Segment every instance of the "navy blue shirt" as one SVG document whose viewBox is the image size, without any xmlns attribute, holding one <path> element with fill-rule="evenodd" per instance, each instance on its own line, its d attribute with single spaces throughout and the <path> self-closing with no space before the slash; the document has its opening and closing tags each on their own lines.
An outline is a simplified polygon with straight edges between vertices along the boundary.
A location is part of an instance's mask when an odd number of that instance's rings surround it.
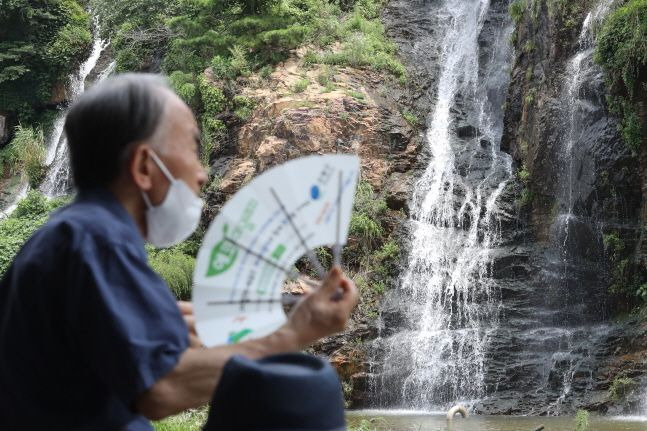
<svg viewBox="0 0 647 431">
<path fill-rule="evenodd" d="M 79 196 L 71 205 L 58 211 L 23 247 L 0 283 L 0 429 L 95 430 L 151 430 L 151 423 L 131 410 L 134 399 L 174 368 L 180 356 L 188 348 L 188 331 L 174 298 L 163 280 L 149 267 L 142 238 L 132 219 L 110 192 L 96 191 Z"/>
</svg>

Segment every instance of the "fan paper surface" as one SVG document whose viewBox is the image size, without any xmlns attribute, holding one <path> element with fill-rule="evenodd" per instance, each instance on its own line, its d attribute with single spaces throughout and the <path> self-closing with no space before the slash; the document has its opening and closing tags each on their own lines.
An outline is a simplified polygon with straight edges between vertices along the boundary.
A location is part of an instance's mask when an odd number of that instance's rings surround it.
<svg viewBox="0 0 647 431">
<path fill-rule="evenodd" d="M 295 262 L 309 250 L 319 247 L 346 243 L 359 170 L 359 157 L 350 155 L 325 155 L 300 158 L 270 169 L 254 179 L 227 202 L 208 229 L 197 257 L 194 278 L 193 300 L 197 331 L 203 343 L 208 346 L 228 344 L 266 335 L 280 327 L 286 320 L 281 301 L 282 287 L 289 271 L 293 270 Z"/>
</svg>

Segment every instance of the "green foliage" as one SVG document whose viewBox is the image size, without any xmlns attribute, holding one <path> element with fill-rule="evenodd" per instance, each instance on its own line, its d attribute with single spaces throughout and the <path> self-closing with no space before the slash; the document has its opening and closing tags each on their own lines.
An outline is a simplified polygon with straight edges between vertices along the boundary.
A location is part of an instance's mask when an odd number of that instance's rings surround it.
<svg viewBox="0 0 647 431">
<path fill-rule="evenodd" d="M 345 93 L 350 96 L 357 100 L 362 101 L 366 98 L 365 97 L 364 93 L 352 90 L 346 90 Z"/>
<path fill-rule="evenodd" d="M 0 278 L 7 269 L 22 246 L 37 229 L 46 222 L 51 211 L 59 207 L 68 201 L 64 199 L 59 199 L 49 200 L 39 192 L 31 190 L 24 199 L 20 201 L 12 214 L 8 217 L 4 219 L 0 219 Z"/>
<path fill-rule="evenodd" d="M 375 220 L 370 218 L 368 215 L 361 213 L 354 213 L 351 219 L 349 231 L 350 235 L 360 238 L 363 243 L 368 244 L 373 242 L 383 234 L 382 227 Z"/>
<path fill-rule="evenodd" d="M 641 81 L 640 77 L 647 73 L 647 0 L 631 0 L 608 16 L 597 38 L 595 59 L 605 70 L 612 95 L 609 99 L 610 109 L 621 117 L 622 121 L 620 128 L 625 142 L 632 150 L 637 151 L 642 144 L 643 139 L 640 122 L 637 112 L 636 104 L 641 88 Z"/>
<path fill-rule="evenodd" d="M 538 93 L 537 89 L 533 87 L 534 88 L 529 89 L 524 99 L 526 104 L 529 105 L 533 105 L 535 101 Z"/>
<path fill-rule="evenodd" d="M 524 164 L 518 172 L 517 175 L 520 181 L 521 181 L 525 184 L 529 183 L 531 178 L 531 174 Z"/>
<path fill-rule="evenodd" d="M 356 7 L 353 13 L 340 26 L 335 28 L 335 39 L 342 40 L 341 50 L 333 52 L 329 51 L 309 59 L 313 62 L 334 65 L 345 65 L 355 67 L 368 67 L 389 72 L 402 80 L 406 79 L 406 71 L 404 67 L 395 57 L 395 47 L 386 37 L 384 28 L 375 12 L 381 7 L 379 2 L 367 1 L 363 3 L 364 7 Z"/>
<path fill-rule="evenodd" d="M 368 247 L 383 235 L 383 229 L 379 222 L 382 216 L 386 212 L 387 206 L 385 200 L 376 197 L 372 186 L 367 182 L 360 182 L 357 189 L 354 206 L 349 229 L 349 235 L 358 239 L 364 247 Z"/>
<path fill-rule="evenodd" d="M 606 252 L 610 254 L 614 260 L 621 255 L 619 254 L 625 249 L 625 245 L 623 240 L 615 233 L 611 233 L 603 236 L 603 244 Z"/>
<path fill-rule="evenodd" d="M 173 89 L 184 101 L 188 105 L 194 109 L 198 106 L 199 98 L 198 85 L 196 77 L 191 73 L 187 73 L 180 71 L 174 71 L 169 77 L 169 81 Z"/>
<path fill-rule="evenodd" d="M 647 301 L 647 284 L 642 276 L 640 270 L 630 257 L 632 252 L 626 245 L 623 239 L 615 232 L 611 232 L 603 235 L 603 245 L 611 267 L 611 277 L 609 291 L 620 298 Z"/>
<path fill-rule="evenodd" d="M 528 54 L 533 52 L 535 48 L 535 44 L 533 41 L 529 40 L 524 44 L 523 49 L 523 51 Z"/>
<path fill-rule="evenodd" d="M 509 13 L 515 24 L 519 24 L 524 14 L 526 7 L 526 0 L 516 0 L 510 4 L 509 9 Z"/>
<path fill-rule="evenodd" d="M 295 82 L 293 86 L 292 87 L 292 92 L 295 93 L 301 93 L 305 91 L 308 87 L 310 83 L 309 79 L 305 78 L 302 78 Z"/>
<path fill-rule="evenodd" d="M 190 299 L 192 286 L 193 271 L 195 264 L 195 259 L 175 247 L 170 249 L 163 249 L 159 250 L 149 249 L 149 264 L 165 281 L 171 290 L 178 299 L 185 300 Z"/>
<path fill-rule="evenodd" d="M 332 67 L 326 66 L 320 71 L 320 72 L 317 76 L 317 80 L 318 84 L 326 88 L 327 88 L 333 83 L 334 77 L 334 71 Z"/>
<path fill-rule="evenodd" d="M 578 28 L 582 20 L 582 14 L 587 3 L 582 1 L 562 0 L 548 0 L 547 3 L 549 13 L 558 23 L 557 27 L 560 31 L 560 33 L 568 33 Z"/>
<path fill-rule="evenodd" d="M 264 65 L 259 71 L 259 74 L 261 78 L 265 79 L 269 77 L 272 74 L 273 70 L 272 66 L 268 65 Z"/>
<path fill-rule="evenodd" d="M 202 116 L 202 141 L 201 158 L 205 166 L 209 166 L 209 160 L 213 151 L 219 148 L 219 143 L 223 142 L 227 137 L 227 129 L 225 124 L 220 120 L 213 118 L 214 117 Z"/>
<path fill-rule="evenodd" d="M 402 114 L 403 118 L 413 127 L 418 127 L 420 122 L 419 121 L 418 117 L 413 113 L 407 110 L 405 110 Z"/>
<path fill-rule="evenodd" d="M 529 206 L 532 202 L 534 198 L 533 192 L 530 188 L 526 187 L 522 191 L 521 195 L 517 202 L 517 203 L 520 208 L 524 208 Z"/>
<path fill-rule="evenodd" d="M 226 99 L 221 89 L 209 82 L 203 76 L 199 80 L 199 87 L 204 113 L 207 116 L 214 117 L 225 109 L 226 105 Z"/>
<path fill-rule="evenodd" d="M 348 431 L 376 431 L 379 429 L 385 429 L 386 421 L 382 418 L 373 418 L 369 419 L 362 419 L 357 422 L 348 424 Z"/>
<path fill-rule="evenodd" d="M 208 410 L 205 406 L 202 408 L 189 410 L 174 416 L 172 416 L 160 421 L 153 422 L 153 428 L 157 431 L 197 431 L 201 430 L 207 418 Z"/>
<path fill-rule="evenodd" d="M 0 150 L 0 163 L 2 172 L 8 172 L 13 175 L 21 174 L 26 176 L 31 186 L 35 188 L 39 185 L 43 178 L 46 170 L 45 161 L 46 153 L 42 129 L 36 129 L 20 126 L 16 126 L 15 135 L 13 139 L 6 148 Z"/>
<path fill-rule="evenodd" d="M 634 380 L 623 375 L 618 375 L 613 381 L 609 388 L 608 393 L 609 398 L 614 401 L 620 401 L 635 387 L 636 383 Z"/>
<path fill-rule="evenodd" d="M 251 116 L 253 110 L 256 104 L 253 100 L 245 96 L 239 95 L 234 97 L 232 101 L 234 108 L 234 113 L 236 117 L 242 121 L 247 121 Z"/>
<path fill-rule="evenodd" d="M 575 431 L 587 431 L 589 428 L 589 412 L 581 409 L 577 411 L 575 418 Z"/>
<path fill-rule="evenodd" d="M 55 84 L 60 82 L 78 66 L 91 47 L 90 18 L 79 2 L 72 0 L 51 0 L 47 2 L 36 2 L 24 0 L 13 0 L 8 2 L 4 2 L 0 8 L 0 105 L 4 110 L 16 112 L 21 116 L 20 120 L 30 121 L 26 114 L 31 111 L 33 106 L 42 105 L 50 99 Z"/>
</svg>

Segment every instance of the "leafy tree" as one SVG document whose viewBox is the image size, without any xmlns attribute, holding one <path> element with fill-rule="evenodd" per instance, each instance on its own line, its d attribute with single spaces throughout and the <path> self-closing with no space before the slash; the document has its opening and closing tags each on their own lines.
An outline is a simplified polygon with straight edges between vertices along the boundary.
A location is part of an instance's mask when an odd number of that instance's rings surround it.
<svg viewBox="0 0 647 431">
<path fill-rule="evenodd" d="M 0 7 L 0 110 L 15 112 L 28 121 L 34 105 L 41 105 L 49 100 L 55 83 L 63 79 L 73 71 L 90 48 L 92 40 L 89 16 L 77 0 L 51 0 L 36 2 L 25 0 L 6 0 Z"/>
<path fill-rule="evenodd" d="M 620 128 L 626 144 L 633 150 L 638 150 L 642 144 L 644 138 L 637 110 L 636 103 L 642 98 L 647 98 L 647 85 L 645 81 L 647 74 L 647 0 L 631 0 L 613 12 L 606 20 L 602 29 L 599 33 L 595 59 L 605 70 L 607 74 L 607 80 L 613 93 L 609 100 L 611 110 L 620 115 L 622 119 Z"/>
</svg>

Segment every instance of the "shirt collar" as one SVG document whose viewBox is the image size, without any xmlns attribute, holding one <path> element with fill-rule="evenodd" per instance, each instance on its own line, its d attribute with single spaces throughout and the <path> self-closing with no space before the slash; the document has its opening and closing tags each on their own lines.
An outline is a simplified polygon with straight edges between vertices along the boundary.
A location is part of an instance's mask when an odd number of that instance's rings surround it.
<svg viewBox="0 0 647 431">
<path fill-rule="evenodd" d="M 112 192 L 104 188 L 96 188 L 89 190 L 79 191 L 74 201 L 81 203 L 84 202 L 89 202 L 98 204 L 105 208 L 117 219 L 129 227 L 134 233 L 133 237 L 138 239 L 142 249 L 144 246 L 144 241 L 140 232 L 132 216 L 127 211 Z"/>
</svg>

